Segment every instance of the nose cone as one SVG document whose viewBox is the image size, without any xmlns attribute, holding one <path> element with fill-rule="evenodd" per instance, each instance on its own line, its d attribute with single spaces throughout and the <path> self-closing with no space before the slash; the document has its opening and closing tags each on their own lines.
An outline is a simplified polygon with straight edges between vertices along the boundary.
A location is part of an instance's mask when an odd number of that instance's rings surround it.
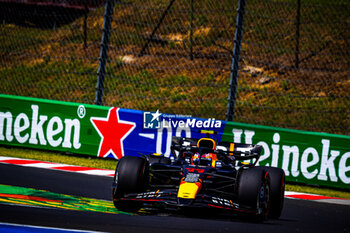
<svg viewBox="0 0 350 233">
<path fill-rule="evenodd" d="M 178 199 L 178 204 L 182 206 L 188 206 L 192 204 L 201 188 L 202 185 L 201 182 L 197 182 L 193 183 L 189 182 L 181 181 L 179 188 L 177 197 Z"/>
</svg>

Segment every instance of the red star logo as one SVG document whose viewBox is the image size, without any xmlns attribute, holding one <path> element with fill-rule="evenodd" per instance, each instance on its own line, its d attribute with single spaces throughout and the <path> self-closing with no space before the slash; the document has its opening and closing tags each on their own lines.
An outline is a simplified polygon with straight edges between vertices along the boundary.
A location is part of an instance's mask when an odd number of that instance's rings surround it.
<svg viewBox="0 0 350 233">
<path fill-rule="evenodd" d="M 91 117 L 91 121 L 97 131 L 101 137 L 101 141 L 99 147 L 98 153 L 98 157 L 106 157 L 111 153 L 116 159 L 120 159 L 123 155 L 124 157 L 123 141 L 133 130 L 137 125 L 133 122 L 124 121 L 119 119 L 119 108 L 110 108 L 108 114 L 107 118 Z"/>
</svg>

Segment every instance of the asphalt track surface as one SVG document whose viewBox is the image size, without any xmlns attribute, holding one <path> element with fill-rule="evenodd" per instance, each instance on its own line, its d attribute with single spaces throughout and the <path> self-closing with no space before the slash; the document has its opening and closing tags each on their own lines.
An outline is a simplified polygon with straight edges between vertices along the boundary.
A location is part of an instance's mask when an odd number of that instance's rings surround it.
<svg viewBox="0 0 350 233">
<path fill-rule="evenodd" d="M 286 199 L 283 213 L 279 220 L 269 220 L 262 223 L 256 223 L 233 217 L 219 217 L 211 216 L 209 212 L 204 216 L 187 216 L 174 213 L 168 214 L 164 213 L 158 214 L 133 215 L 78 211 L 50 208 L 39 208 L 35 207 L 0 204 L 0 222 L 23 224 L 64 228 L 109 232 L 142 233 L 150 232 L 157 233 L 218 232 L 240 232 L 244 233 L 253 232 L 307 232 L 327 233 L 344 232 L 350 232 L 350 205 L 330 204 L 299 200 Z M 0 184 L 32 188 L 53 192 L 105 200 L 111 200 L 111 177 L 95 176 L 43 169 L 0 164 Z"/>
</svg>

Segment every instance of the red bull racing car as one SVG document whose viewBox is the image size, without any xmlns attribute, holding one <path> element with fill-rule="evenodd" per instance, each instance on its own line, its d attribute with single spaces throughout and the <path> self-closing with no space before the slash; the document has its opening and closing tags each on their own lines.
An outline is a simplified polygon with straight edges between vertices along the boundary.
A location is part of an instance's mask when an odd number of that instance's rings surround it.
<svg viewBox="0 0 350 233">
<path fill-rule="evenodd" d="M 255 220 L 263 220 L 267 218 L 279 218 L 283 209 L 285 178 L 284 172 L 281 168 L 255 166 L 260 156 L 262 146 L 256 145 L 222 142 L 218 143 L 208 136 L 200 139 L 173 137 L 171 149 L 173 157 L 172 159 L 159 154 L 142 155 L 141 157 L 131 156 L 122 157 L 117 165 L 112 187 L 113 201 L 116 208 L 123 211 L 136 211 L 146 205 L 166 206 L 181 209 L 209 208 L 252 216 Z"/>
</svg>

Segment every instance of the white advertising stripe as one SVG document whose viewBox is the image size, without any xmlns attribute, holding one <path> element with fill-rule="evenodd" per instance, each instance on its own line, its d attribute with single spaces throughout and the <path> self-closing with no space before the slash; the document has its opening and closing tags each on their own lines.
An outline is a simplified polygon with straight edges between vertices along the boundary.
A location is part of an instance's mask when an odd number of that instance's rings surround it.
<svg viewBox="0 0 350 233">
<path fill-rule="evenodd" d="M 350 200 L 346 199 L 325 199 L 321 200 L 317 200 L 318 202 L 327 203 L 336 204 L 345 205 L 349 205 L 350 207 Z"/>
<path fill-rule="evenodd" d="M 27 164 L 23 164 L 22 166 L 30 167 L 45 168 L 51 168 L 59 166 L 65 166 L 62 164 L 47 163 L 43 163 L 37 162 L 39 163 Z"/>
<path fill-rule="evenodd" d="M 7 160 L 25 160 L 23 159 L 10 157 L 0 156 L 0 161 Z"/>
<path fill-rule="evenodd" d="M 80 171 L 78 172 L 81 173 L 92 175 L 108 176 L 114 176 L 114 173 L 116 173 L 112 170 L 101 170 L 96 169 L 96 170 Z"/>
<path fill-rule="evenodd" d="M 110 176 L 114 176 L 114 170 L 98 169 L 89 169 L 87 170 L 83 168 L 80 169 L 80 166 L 69 165 L 65 164 L 53 163 L 46 162 L 27 159 L 23 159 L 10 157 L 0 156 L 0 163 L 3 163 L 16 165 L 28 167 L 42 168 L 47 169 L 51 169 L 69 172 L 75 172 L 89 175 Z M 31 163 L 23 163 L 23 161 L 27 161 Z M 14 162 L 18 160 L 18 163 Z"/>
<path fill-rule="evenodd" d="M 285 191 L 285 196 L 299 195 L 306 194 L 306 193 L 297 192 L 289 191 Z M 313 194 L 309 194 L 307 195 L 311 195 Z"/>
</svg>

